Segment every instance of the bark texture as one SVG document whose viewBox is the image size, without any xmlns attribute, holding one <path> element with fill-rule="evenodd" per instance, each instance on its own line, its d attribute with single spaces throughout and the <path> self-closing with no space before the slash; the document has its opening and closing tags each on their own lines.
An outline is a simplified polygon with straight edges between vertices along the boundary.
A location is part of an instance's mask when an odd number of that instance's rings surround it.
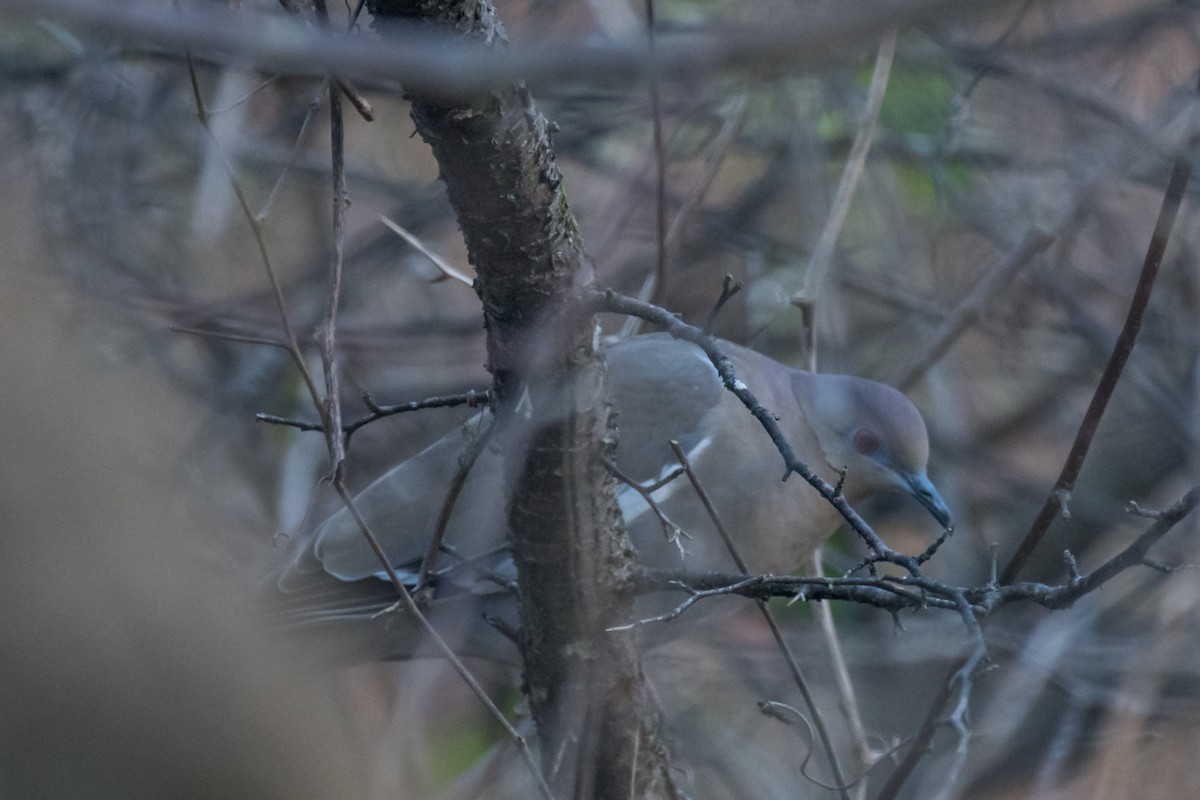
<svg viewBox="0 0 1200 800">
<path fill-rule="evenodd" d="M 543 769 L 557 798 L 614 798 L 674 796 L 654 714 L 649 710 L 633 634 L 605 632 L 632 615 L 631 552 L 616 502 L 613 479 L 604 462 L 616 444 L 609 413 L 603 399 L 603 360 L 596 346 L 596 322 L 582 307 L 582 291 L 592 281 L 554 157 L 549 126 L 522 85 L 460 97 L 408 93 L 417 130 L 433 150 L 475 268 L 487 331 L 488 364 L 499 400 L 507 467 L 521 474 L 508 512 L 519 581 L 525 688 L 538 729 Z M 367 3 L 383 36 L 392 20 L 429 24 L 478 41 L 481 46 L 506 46 L 505 34 L 491 4 L 474 0 L 389 2 Z"/>
</svg>

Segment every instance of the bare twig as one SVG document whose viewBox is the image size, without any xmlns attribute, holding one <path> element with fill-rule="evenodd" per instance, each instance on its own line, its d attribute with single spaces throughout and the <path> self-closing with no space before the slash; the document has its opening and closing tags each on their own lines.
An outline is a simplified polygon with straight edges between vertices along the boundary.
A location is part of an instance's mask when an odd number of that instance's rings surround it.
<svg viewBox="0 0 1200 800">
<path fill-rule="evenodd" d="M 941 691 L 932 703 L 908 753 L 888 779 L 876 800 L 894 800 L 920 762 L 932 750 L 932 739 L 942 720 L 942 716 L 954 697 L 954 678 L 967 664 L 969 658 L 965 657 L 958 661 L 951 667 L 947 676 L 941 683 Z"/>
<path fill-rule="evenodd" d="M 1059 68 L 1043 74 L 1032 70 L 994 46 L 980 47 L 957 42 L 940 41 L 960 67 L 985 71 L 990 75 L 1023 84 L 1068 107 L 1088 113 L 1115 126 L 1136 140 L 1141 148 L 1166 158 L 1176 157 L 1178 153 L 1172 142 L 1164 138 L 1159 126 L 1140 121 L 1119 106 L 1109 95 L 1090 88 L 1081 90 L 1080 82 L 1070 83 L 1061 81 Z"/>
<path fill-rule="evenodd" d="M 849 725 L 859 769 L 865 775 L 873 760 L 856 695 L 833 619 L 832 610 L 830 603 L 817 603 L 814 611 L 827 646 L 835 679 L 835 683 L 843 713 Z M 818 547 L 813 554 L 814 574 L 824 575 L 821 551 Z M 867 787 L 866 782 L 860 781 L 855 786 L 856 797 L 860 800 L 864 797 Z"/>
<path fill-rule="evenodd" d="M 1069 498 L 1112 394 L 1135 345 L 1143 316 L 1191 174 L 1191 162 L 1181 154 L 1176 160 L 1143 263 L 1137 285 L 1124 323 L 1059 476 L 1040 511 L 1001 574 L 1002 584 L 1013 581 L 1048 530 L 1055 517 L 1067 508 L 1064 501 Z"/>
<path fill-rule="evenodd" d="M 743 90 L 733 100 L 720 130 L 706 152 L 703 171 L 674 218 L 666 235 L 665 248 L 668 262 L 676 255 L 683 242 L 684 233 L 706 195 L 746 120 L 749 112 L 749 91 Z"/>
<path fill-rule="evenodd" d="M 329 88 L 329 80 L 326 76 L 321 82 L 315 95 L 308 105 L 303 121 L 284 165 L 260 211 L 255 215 L 255 219 L 260 223 L 264 222 L 268 217 L 287 177 L 291 172 L 300 154 L 302 146 L 306 139 L 308 130 Z"/>
<path fill-rule="evenodd" d="M 486 389 L 478 390 L 473 389 L 461 394 L 428 397 L 422 400 L 384 406 L 377 405 L 369 393 L 364 394 L 362 399 L 372 413 L 343 427 L 348 440 L 351 435 L 362 427 L 377 420 L 393 415 L 432 408 L 446 408 L 464 405 L 472 409 L 492 403 L 492 392 Z"/>
<path fill-rule="evenodd" d="M 705 335 L 712 335 L 716 321 L 725 304 L 742 289 L 742 283 L 734 281 L 732 275 L 724 275 L 722 290 L 710 313 L 702 330 Z"/>
<path fill-rule="evenodd" d="M 273 75 L 262 81 L 255 87 L 238 99 L 221 108 L 208 110 L 208 114 L 210 118 L 227 112 L 239 107 L 256 94 L 270 86 L 278 79 L 279 75 Z"/>
<path fill-rule="evenodd" d="M 418 607 L 411 593 L 399 577 L 375 535 L 370 529 L 344 485 L 339 481 L 335 481 L 334 487 L 382 566 L 399 598 L 399 603 L 430 639 L 435 646 L 514 744 L 537 783 L 541 797 L 547 800 L 553 800 L 553 795 L 545 781 L 525 738 L 513 727 L 502 710 L 497 707 L 484 689 L 449 645 L 438 633 Z"/>
<path fill-rule="evenodd" d="M 832 770 L 837 791 L 843 800 L 849 800 L 848 788 L 829 733 L 797 660 L 765 600 L 758 600 L 757 605 L 787 663 L 792 678 L 813 718 L 812 722 Z M 747 576 L 751 575 L 749 569 L 700 480 L 692 468 L 683 449 L 677 441 L 671 440 L 670 446 L 718 532 L 728 552 L 740 571 Z"/>
<path fill-rule="evenodd" d="M 344 125 L 340 92 L 329 91 L 332 195 L 332 249 L 328 282 L 328 300 L 325 317 L 320 334 L 320 350 L 325 383 L 325 399 L 320 410 L 335 483 L 341 484 L 345 468 L 345 439 L 340 433 L 342 425 L 339 378 L 336 359 L 336 341 L 338 310 L 340 303 L 344 256 L 345 214 L 348 203 L 344 156 Z M 315 7 L 321 23 L 327 27 L 329 22 L 325 0 L 315 0 Z"/>
<path fill-rule="evenodd" d="M 346 79 L 338 77 L 333 79 L 335 85 L 351 104 L 359 115 L 367 122 L 374 121 L 374 111 L 370 102 Z"/>
<path fill-rule="evenodd" d="M 491 393 L 487 390 L 471 390 L 462 394 L 443 396 L 433 396 L 422 400 L 386 406 L 377 405 L 369 394 L 364 394 L 363 400 L 372 413 L 352 422 L 346 423 L 341 427 L 348 447 L 351 435 L 369 423 L 393 415 L 432 408 L 454 407 L 464 405 L 473 408 L 489 404 L 491 400 Z M 255 416 L 257 421 L 292 427 L 304 431 L 314 431 L 325 432 L 326 428 L 323 424 L 281 417 L 265 413 L 260 413 Z"/>
<path fill-rule="evenodd" d="M 952 797 L 967 758 L 971 731 L 966 717 L 975 677 L 985 666 L 987 659 L 986 646 L 980 624 L 969 604 L 961 593 L 956 593 L 954 598 L 962 617 L 975 641 L 963 664 L 950 680 L 950 684 L 958 687 L 956 701 L 947 720 L 958 735 L 958 741 L 940 790 L 935 800 L 948 800 Z"/>
<path fill-rule="evenodd" d="M 441 507 L 434 531 L 422 560 L 415 590 L 419 591 L 426 586 L 429 575 L 436 568 L 437 556 L 441 549 L 450 517 L 472 468 L 490 441 L 495 428 L 494 422 L 475 438 L 461 456 L 458 467 L 450 482 L 446 497 Z"/>
<path fill-rule="evenodd" d="M 381 215 L 380 220 L 387 227 L 402 238 L 411 246 L 428 259 L 440 270 L 444 277 L 453 279 L 469 287 L 473 285 L 473 279 L 463 271 L 451 265 L 426 247 L 420 239 L 398 224 L 386 217 Z"/>
<path fill-rule="evenodd" d="M 765 715 L 780 721 L 790 726 L 797 722 L 802 723 L 802 728 L 809 734 L 806 742 L 807 748 L 799 769 L 800 774 L 813 783 L 822 788 L 833 791 L 839 791 L 843 787 L 823 782 L 808 772 L 808 766 L 816 749 L 816 735 L 813 724 L 797 709 L 787 704 L 776 701 L 762 700 L 758 703 L 759 710 Z M 848 784 L 846 788 L 863 785 L 859 782 L 866 776 L 863 772 L 858 778 Z"/>
<path fill-rule="evenodd" d="M 213 139 L 214 145 L 224 162 L 233 191 L 254 238 L 272 293 L 283 330 L 288 352 L 302 379 L 313 403 L 319 408 L 322 402 L 319 392 L 305 361 L 292 327 L 286 301 L 266 244 L 262 224 L 253 213 L 232 165 L 212 134 L 209 117 L 200 87 L 195 64 L 189 52 L 186 56 L 189 78 L 198 119 L 205 132 Z"/>
<path fill-rule="evenodd" d="M 1053 242 L 1058 234 L 1081 214 L 1084 206 L 1077 204 L 1067 213 L 1063 214 L 1049 231 L 1032 225 L 1019 242 L 998 262 L 987 271 L 984 276 L 941 323 L 938 329 L 921 350 L 910 362 L 899 369 L 889 382 L 903 389 L 910 387 L 935 363 L 940 359 L 959 338 L 978 318 L 982 310 L 993 297 L 1009 284 L 1014 277 Z"/>
<path fill-rule="evenodd" d="M 712 184 L 731 147 L 747 118 L 749 110 L 749 91 L 743 91 L 736 97 L 723 125 L 707 151 L 703 171 L 675 216 L 659 247 L 659 257 L 662 263 L 663 274 L 682 245 L 684 233 Z M 658 277 L 660 270 L 656 271 L 648 276 L 638 295 L 640 299 L 647 300 L 652 296 L 661 296 L 662 289 Z M 640 320 L 631 317 L 624 325 L 620 335 L 624 338 L 636 332 Z"/>
<path fill-rule="evenodd" d="M 658 75 L 652 72 L 648 86 L 651 107 L 653 144 L 655 168 L 656 266 L 653 274 L 654 283 L 649 299 L 659 304 L 667 288 L 667 268 L 668 264 L 667 237 L 666 158 L 663 136 L 662 114 Z M 654 0 L 645 0 L 647 44 L 648 57 L 652 65 L 655 58 L 655 23 Z"/>
<path fill-rule="evenodd" d="M 666 515 L 657 501 L 653 496 L 653 492 L 675 480 L 684 473 L 683 469 L 677 468 L 658 480 L 646 485 L 644 485 L 622 472 L 616 464 L 606 459 L 607 467 L 619 481 L 640 495 L 657 519 L 665 537 L 668 542 L 675 545 L 681 555 L 685 552 L 683 541 L 688 535 Z"/>
<path fill-rule="evenodd" d="M 173 332 L 238 343 L 267 346 L 288 350 L 290 345 L 285 341 L 250 335 L 172 325 L 167 328 Z"/>
<path fill-rule="evenodd" d="M 790 298 L 790 302 L 800 309 L 807 338 L 808 367 L 810 371 L 816 371 L 816 336 L 815 309 L 819 294 L 832 263 L 835 247 L 863 172 L 884 98 L 896 47 L 897 31 L 893 28 L 884 33 L 879 46 L 863 114 L 837 188 L 834 199 L 808 265 L 802 288 Z"/>
</svg>

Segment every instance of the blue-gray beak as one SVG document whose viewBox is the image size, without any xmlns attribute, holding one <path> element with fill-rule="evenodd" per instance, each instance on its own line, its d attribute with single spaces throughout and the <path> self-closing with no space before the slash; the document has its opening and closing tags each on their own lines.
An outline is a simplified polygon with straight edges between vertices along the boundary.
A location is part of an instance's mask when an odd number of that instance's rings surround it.
<svg viewBox="0 0 1200 800">
<path fill-rule="evenodd" d="M 905 474 L 904 476 L 909 492 L 919 503 L 925 507 L 944 529 L 948 530 L 952 529 L 952 519 L 950 511 L 938 492 L 925 473 Z"/>
</svg>

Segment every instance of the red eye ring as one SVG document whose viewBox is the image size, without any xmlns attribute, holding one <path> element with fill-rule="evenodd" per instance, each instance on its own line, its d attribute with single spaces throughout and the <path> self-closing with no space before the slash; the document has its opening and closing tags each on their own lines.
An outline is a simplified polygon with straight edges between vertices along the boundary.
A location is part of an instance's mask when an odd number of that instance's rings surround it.
<svg viewBox="0 0 1200 800">
<path fill-rule="evenodd" d="M 856 450 L 861 454 L 868 456 L 873 456 L 881 450 L 882 446 L 882 442 L 879 436 L 868 428 L 859 428 L 853 435 L 853 443 Z"/>
</svg>

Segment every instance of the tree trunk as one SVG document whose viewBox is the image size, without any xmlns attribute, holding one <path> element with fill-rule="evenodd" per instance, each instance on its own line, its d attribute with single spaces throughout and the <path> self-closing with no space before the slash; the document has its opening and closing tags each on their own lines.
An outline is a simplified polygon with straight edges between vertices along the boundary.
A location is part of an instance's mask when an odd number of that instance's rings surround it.
<svg viewBox="0 0 1200 800">
<path fill-rule="evenodd" d="M 521 474 L 509 513 L 521 611 L 520 641 L 526 690 L 538 729 L 543 770 L 557 798 L 673 798 L 665 754 L 658 737 L 656 716 L 647 703 L 634 634 L 606 632 L 632 616 L 631 550 L 615 498 L 614 481 L 604 462 L 616 443 L 603 393 L 603 354 L 596 349 L 596 321 L 582 309 L 582 293 L 593 278 L 583 259 L 579 234 L 561 186 L 546 123 L 522 85 L 460 97 L 408 92 L 417 131 L 433 149 L 475 267 L 487 334 L 488 365 L 497 394 L 506 466 Z M 482 46 L 506 46 L 505 34 L 492 6 L 486 2 L 375 1 L 367 4 L 384 36 L 390 20 L 426 21 L 479 41 Z"/>
</svg>

